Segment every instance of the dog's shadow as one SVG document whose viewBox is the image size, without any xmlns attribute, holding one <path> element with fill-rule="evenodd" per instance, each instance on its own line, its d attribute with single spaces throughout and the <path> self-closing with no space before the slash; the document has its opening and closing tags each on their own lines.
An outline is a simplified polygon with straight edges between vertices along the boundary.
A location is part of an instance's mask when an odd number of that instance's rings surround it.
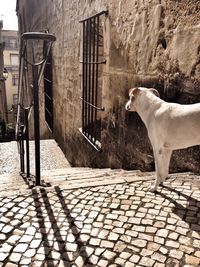
<svg viewBox="0 0 200 267">
<path fill-rule="evenodd" d="M 189 228 L 193 231 L 200 233 L 200 223 L 199 225 L 200 219 L 200 200 L 194 198 L 185 194 L 165 185 L 162 185 L 162 189 L 163 188 L 175 193 L 181 197 L 185 198 L 181 200 L 187 199 L 186 200 L 188 205 L 184 206 L 183 205 L 182 206 L 180 198 L 179 200 L 174 199 L 170 196 L 168 196 L 162 192 L 156 191 L 156 194 L 161 196 L 165 199 L 169 200 L 170 202 L 174 204 L 174 207 L 172 208 L 172 212 L 182 219 L 183 221 L 187 223 Z"/>
</svg>

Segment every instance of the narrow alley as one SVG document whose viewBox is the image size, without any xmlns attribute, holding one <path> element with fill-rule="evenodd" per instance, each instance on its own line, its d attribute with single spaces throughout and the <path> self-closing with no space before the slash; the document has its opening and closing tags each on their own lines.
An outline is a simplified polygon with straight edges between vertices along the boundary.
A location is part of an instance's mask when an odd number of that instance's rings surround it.
<svg viewBox="0 0 200 267">
<path fill-rule="evenodd" d="M 19 176 L 16 155 L 13 151 L 15 146 L 14 142 L 1 145 L 1 167 L 0 183 L 1 187 L 0 198 L 0 266 L 12 267 L 19 266 L 56 266 L 75 266 L 79 267 L 84 266 L 114 267 L 121 266 L 129 267 L 150 266 L 159 267 L 170 266 L 200 266 L 200 182 L 199 177 L 191 173 L 173 174 L 156 194 L 147 192 L 147 188 L 154 178 L 154 173 L 143 173 L 139 171 L 132 171 L 105 169 L 71 168 L 54 141 L 42 141 L 41 149 L 42 153 L 41 161 L 42 169 L 42 185 L 34 187 L 34 179 Z M 10 167 L 12 161 L 12 169 L 7 169 L 8 162 Z"/>
</svg>

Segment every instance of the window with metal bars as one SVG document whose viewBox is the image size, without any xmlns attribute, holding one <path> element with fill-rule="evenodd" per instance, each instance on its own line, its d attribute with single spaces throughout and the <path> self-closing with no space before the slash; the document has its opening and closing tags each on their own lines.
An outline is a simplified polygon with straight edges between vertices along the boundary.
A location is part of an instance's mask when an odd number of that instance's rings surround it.
<svg viewBox="0 0 200 267">
<path fill-rule="evenodd" d="M 104 46 L 102 21 L 104 16 L 102 15 L 107 15 L 109 13 L 107 11 L 103 11 L 95 15 L 80 21 L 82 24 L 82 60 L 80 61 L 82 64 L 82 98 L 81 96 L 82 104 L 82 124 L 81 133 L 97 151 L 101 151 L 101 113 L 104 109 L 102 106 L 102 78 L 103 66 L 106 62 L 104 58 Z"/>
<path fill-rule="evenodd" d="M 47 61 L 44 71 L 44 92 L 45 110 L 45 120 L 51 132 L 53 132 L 53 96 L 52 77 L 52 51 L 50 51 Z M 44 46 L 45 48 L 45 43 Z"/>
</svg>

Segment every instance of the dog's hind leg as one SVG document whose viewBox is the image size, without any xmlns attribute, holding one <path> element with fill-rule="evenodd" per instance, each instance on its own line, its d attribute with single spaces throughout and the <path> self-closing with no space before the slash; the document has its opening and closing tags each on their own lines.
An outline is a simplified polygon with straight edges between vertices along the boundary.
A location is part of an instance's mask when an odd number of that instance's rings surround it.
<svg viewBox="0 0 200 267">
<path fill-rule="evenodd" d="M 156 172 L 156 178 L 154 184 L 153 184 L 150 186 L 149 191 L 153 192 L 156 191 L 157 187 L 167 178 L 169 169 L 169 165 L 172 152 L 171 150 L 161 149 L 154 149 L 155 166 Z"/>
</svg>

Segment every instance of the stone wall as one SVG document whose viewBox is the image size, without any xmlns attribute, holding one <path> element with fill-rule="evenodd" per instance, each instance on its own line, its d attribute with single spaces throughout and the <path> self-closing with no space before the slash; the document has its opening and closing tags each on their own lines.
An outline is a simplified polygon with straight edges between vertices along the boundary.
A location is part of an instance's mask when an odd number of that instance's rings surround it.
<svg viewBox="0 0 200 267">
<path fill-rule="evenodd" d="M 55 34 L 57 39 L 53 49 L 54 111 L 54 136 L 70 162 L 74 166 L 82 166 L 124 168 L 147 170 L 152 170 L 154 166 L 151 146 L 148 139 L 146 129 L 137 114 L 125 112 L 124 106 L 128 98 L 128 88 L 136 86 L 154 87 L 160 91 L 161 96 L 164 100 L 185 103 L 200 102 L 200 26 L 199 22 L 200 16 L 200 1 L 184 0 L 180 1 L 168 0 L 75 0 L 71 1 L 67 0 L 18 0 L 18 15 L 23 17 L 22 24 L 26 25 L 26 30 L 35 31 L 43 31 L 47 28 L 51 34 Z M 106 108 L 102 115 L 102 153 L 96 152 L 81 135 L 78 130 L 81 126 L 81 67 L 79 62 L 81 47 L 81 25 L 78 21 L 103 10 L 108 10 L 109 14 L 105 20 L 104 27 L 104 55 L 107 61 L 103 68 L 103 74 L 102 105 Z M 200 171 L 199 156 L 199 146 L 175 152 L 171 164 L 171 171 Z M 42 136 L 46 137 L 47 129 L 43 127 Z M 43 99 L 42 89 L 40 98 Z"/>
</svg>

